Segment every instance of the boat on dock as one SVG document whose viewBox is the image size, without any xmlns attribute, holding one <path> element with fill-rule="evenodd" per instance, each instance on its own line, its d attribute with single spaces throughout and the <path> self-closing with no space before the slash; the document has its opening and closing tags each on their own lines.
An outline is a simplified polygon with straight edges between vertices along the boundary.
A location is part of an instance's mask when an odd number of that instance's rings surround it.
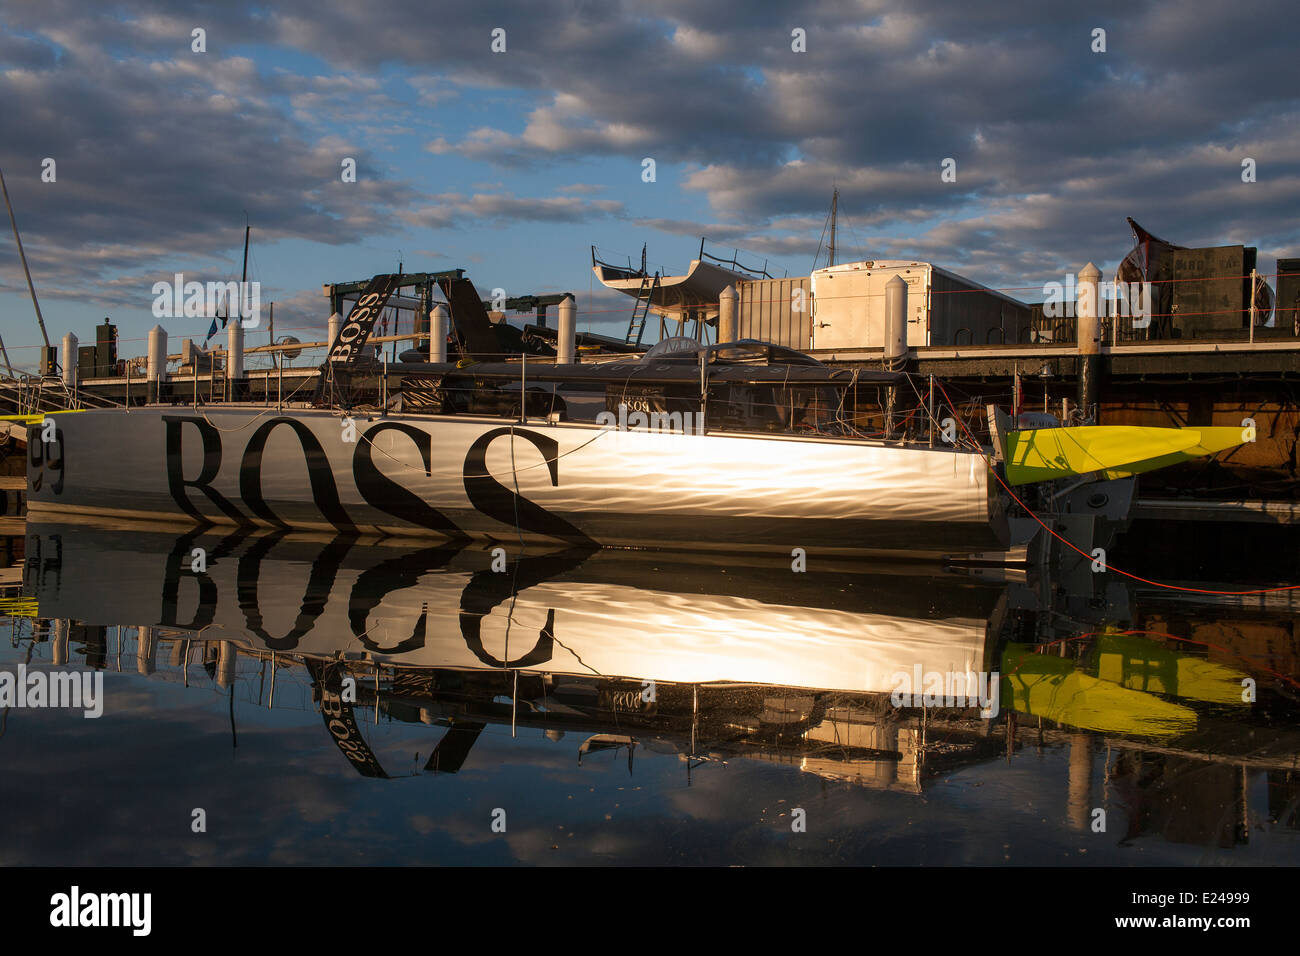
<svg viewBox="0 0 1300 956">
<path fill-rule="evenodd" d="M 1121 461 L 1088 459 L 1086 469 L 1063 459 L 1037 484 L 1036 518 L 1026 513 L 1028 492 L 1012 499 L 998 474 L 997 451 L 958 431 L 956 421 L 937 422 L 915 382 L 899 372 L 834 369 L 792 350 L 752 341 L 707 346 L 690 339 L 667 339 L 636 361 L 530 366 L 527 362 L 437 363 L 409 354 L 398 371 L 352 360 L 362 353 L 351 317 L 340 331 L 313 401 L 200 405 L 160 402 L 124 409 L 90 409 L 28 423 L 29 509 L 40 516 L 85 515 L 347 533 L 499 540 L 548 540 L 583 546 L 668 547 L 830 554 L 882 554 L 953 560 L 1022 561 L 1045 523 L 1055 520 L 1086 549 L 1103 542 L 1125 521 L 1132 488 Z M 872 433 L 854 410 L 863 389 L 889 392 L 878 405 L 889 408 L 910 389 L 919 401 L 920 417 L 907 426 L 886 420 Z M 1030 447 L 1039 429 L 1022 429 L 1006 436 L 1010 447 Z M 1203 446 L 1189 439 L 1160 447 L 1198 452 Z"/>
</svg>

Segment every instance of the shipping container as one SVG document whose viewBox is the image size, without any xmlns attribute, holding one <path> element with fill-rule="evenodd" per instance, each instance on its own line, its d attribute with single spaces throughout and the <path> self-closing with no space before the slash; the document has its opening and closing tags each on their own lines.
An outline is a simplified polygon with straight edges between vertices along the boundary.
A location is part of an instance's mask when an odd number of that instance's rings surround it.
<svg viewBox="0 0 1300 956">
<path fill-rule="evenodd" d="M 803 351 L 809 348 L 811 324 L 811 280 L 807 277 L 786 278 L 743 281 L 736 284 L 739 297 L 737 323 L 738 338 L 750 338 Z"/>
<path fill-rule="evenodd" d="M 1031 324 L 1031 306 L 929 263 L 900 260 L 871 260 L 819 269 L 810 276 L 813 305 L 810 348 L 818 349 L 883 348 L 885 329 L 885 286 L 896 274 L 907 283 L 907 339 L 909 347 L 984 344 L 1012 344 L 1029 339 Z"/>
</svg>

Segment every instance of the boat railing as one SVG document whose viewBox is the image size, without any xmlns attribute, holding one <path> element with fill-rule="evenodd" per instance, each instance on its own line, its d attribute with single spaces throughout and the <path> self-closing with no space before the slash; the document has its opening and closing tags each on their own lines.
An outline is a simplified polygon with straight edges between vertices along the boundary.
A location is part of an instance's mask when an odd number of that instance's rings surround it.
<svg viewBox="0 0 1300 956">
<path fill-rule="evenodd" d="M 733 256 L 728 260 L 706 251 L 707 238 L 702 236 L 698 256 L 698 261 L 712 263 L 733 272 L 746 274 L 756 279 L 760 278 L 769 279 L 775 278 L 768 270 L 769 260 L 765 259 L 762 268 L 753 268 L 739 263 L 739 257 L 741 250 L 732 248 Z"/>
<path fill-rule="evenodd" d="M 19 415 L 32 415 L 47 412 L 77 410 L 87 408 L 121 407 L 121 403 L 108 398 L 78 390 L 75 384 L 70 385 L 57 375 L 38 375 L 26 373 L 20 373 L 14 376 L 0 376 L 0 403 L 11 408 Z"/>
<path fill-rule="evenodd" d="M 602 249 L 592 244 L 591 249 L 592 266 L 604 269 L 607 278 L 639 279 L 644 278 L 657 271 L 662 275 L 672 274 L 662 264 L 648 262 L 645 247 L 641 250 L 639 264 L 629 254 L 618 251 Z"/>
</svg>

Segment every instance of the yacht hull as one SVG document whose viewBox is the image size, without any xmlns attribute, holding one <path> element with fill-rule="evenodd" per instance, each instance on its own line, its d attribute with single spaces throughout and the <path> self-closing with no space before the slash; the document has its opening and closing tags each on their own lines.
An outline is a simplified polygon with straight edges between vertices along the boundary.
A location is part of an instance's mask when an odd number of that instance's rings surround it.
<svg viewBox="0 0 1300 956">
<path fill-rule="evenodd" d="M 133 410 L 90 410 L 29 426 L 29 508 L 34 515 L 87 515 L 349 533 L 507 540 L 549 540 L 612 546 L 670 547 L 951 556 L 1002 550 L 1012 544 L 982 456 L 961 450 L 806 437 L 625 431 L 584 423 L 511 422 L 488 417 L 395 415 L 348 418 L 327 410 L 229 406 L 209 409 L 153 405 Z"/>
</svg>

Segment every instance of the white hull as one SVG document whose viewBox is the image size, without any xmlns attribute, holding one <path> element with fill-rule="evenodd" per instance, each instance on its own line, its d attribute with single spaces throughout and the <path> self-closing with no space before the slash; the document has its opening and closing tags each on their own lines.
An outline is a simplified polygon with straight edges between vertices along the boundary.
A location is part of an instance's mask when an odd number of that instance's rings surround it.
<svg viewBox="0 0 1300 956">
<path fill-rule="evenodd" d="M 339 412 L 231 406 L 198 410 L 181 406 L 153 406 L 129 411 L 95 410 L 58 417 L 55 441 L 43 444 L 39 425 L 29 435 L 29 506 L 33 515 L 87 515 L 315 530 L 498 540 L 549 539 L 584 544 L 821 552 L 952 556 L 1003 550 L 1010 544 L 996 495 L 991 495 L 983 458 L 961 449 L 892 446 L 862 440 L 731 434 L 685 435 L 613 430 L 585 423 L 506 422 L 501 419 L 404 415 L 358 417 L 351 436 Z"/>
</svg>

